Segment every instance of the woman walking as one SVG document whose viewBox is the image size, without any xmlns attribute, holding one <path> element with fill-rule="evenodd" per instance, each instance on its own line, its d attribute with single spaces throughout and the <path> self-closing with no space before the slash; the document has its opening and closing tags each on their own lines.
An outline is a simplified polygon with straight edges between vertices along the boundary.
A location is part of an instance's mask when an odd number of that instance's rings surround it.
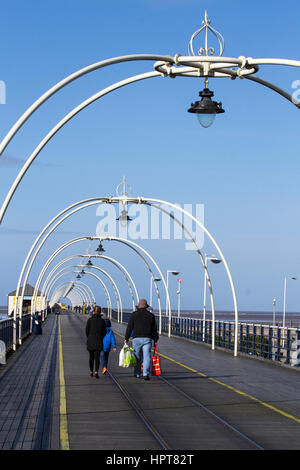
<svg viewBox="0 0 300 470">
<path fill-rule="evenodd" d="M 89 352 L 89 362 L 90 374 L 91 378 L 93 375 L 97 378 L 99 378 L 98 371 L 99 373 L 100 359 L 100 353 L 103 348 L 103 339 L 106 334 L 106 326 L 105 322 L 101 316 L 101 307 L 95 306 L 92 316 L 87 320 L 86 329 L 87 345 L 87 349 Z"/>
</svg>

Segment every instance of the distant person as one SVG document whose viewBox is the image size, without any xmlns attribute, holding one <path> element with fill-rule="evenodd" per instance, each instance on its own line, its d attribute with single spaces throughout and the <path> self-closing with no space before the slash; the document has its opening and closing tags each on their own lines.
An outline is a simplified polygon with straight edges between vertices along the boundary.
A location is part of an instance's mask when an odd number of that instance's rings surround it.
<svg viewBox="0 0 300 470">
<path fill-rule="evenodd" d="M 33 325 L 32 330 L 33 334 L 38 335 L 42 334 L 42 319 L 38 312 L 37 311 L 34 315 L 33 320 Z"/>
<path fill-rule="evenodd" d="M 134 371 L 135 376 L 139 378 L 141 374 L 141 363 L 143 362 L 143 380 L 150 380 L 150 371 L 151 353 L 152 341 L 157 344 L 158 338 L 158 334 L 155 317 L 147 308 L 150 308 L 145 299 L 141 299 L 137 306 L 137 310 L 131 314 L 126 330 L 124 343 L 127 344 L 129 340 L 131 333 L 133 333 L 133 339 L 132 344 L 137 360 L 137 364 Z"/>
<path fill-rule="evenodd" d="M 91 317 L 87 319 L 86 329 L 87 345 L 87 349 L 89 352 L 89 361 L 90 375 L 92 378 L 93 374 L 96 378 L 99 378 L 100 354 L 103 348 L 103 339 L 106 334 L 106 327 L 104 319 L 101 316 L 101 306 L 96 306 Z"/>
<path fill-rule="evenodd" d="M 102 375 L 106 375 L 107 371 L 109 354 L 111 349 L 111 347 L 113 347 L 113 351 L 116 352 L 116 342 L 114 334 L 111 328 L 111 322 L 108 318 L 107 319 L 105 314 L 102 314 L 102 318 L 104 319 L 106 326 L 106 334 L 104 338 L 103 339 L 103 349 L 100 354 L 100 359 L 102 367 Z"/>
</svg>

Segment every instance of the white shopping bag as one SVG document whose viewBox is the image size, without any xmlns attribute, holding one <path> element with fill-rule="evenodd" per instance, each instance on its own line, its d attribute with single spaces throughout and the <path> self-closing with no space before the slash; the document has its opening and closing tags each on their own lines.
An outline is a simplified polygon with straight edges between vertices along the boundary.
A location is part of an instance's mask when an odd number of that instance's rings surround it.
<svg viewBox="0 0 300 470">
<path fill-rule="evenodd" d="M 123 367 L 123 363 L 125 354 L 124 351 L 124 347 L 120 350 L 119 357 L 119 366 L 122 367 Z"/>
<path fill-rule="evenodd" d="M 119 359 L 119 366 L 125 368 L 136 365 L 136 359 L 133 348 L 125 344 L 120 352 Z"/>
</svg>

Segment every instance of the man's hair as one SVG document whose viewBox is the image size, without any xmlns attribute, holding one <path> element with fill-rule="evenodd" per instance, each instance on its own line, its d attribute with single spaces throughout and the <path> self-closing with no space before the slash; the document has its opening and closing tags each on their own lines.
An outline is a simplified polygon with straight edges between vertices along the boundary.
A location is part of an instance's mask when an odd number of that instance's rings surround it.
<svg viewBox="0 0 300 470">
<path fill-rule="evenodd" d="M 94 311 L 95 314 L 101 314 L 101 307 L 99 306 L 95 306 Z"/>
</svg>

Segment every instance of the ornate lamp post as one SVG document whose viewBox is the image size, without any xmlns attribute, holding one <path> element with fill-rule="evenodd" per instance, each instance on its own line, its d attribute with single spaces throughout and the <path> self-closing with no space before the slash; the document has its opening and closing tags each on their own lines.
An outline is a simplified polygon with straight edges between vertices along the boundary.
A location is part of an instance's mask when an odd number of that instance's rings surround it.
<svg viewBox="0 0 300 470">
<path fill-rule="evenodd" d="M 239 78 L 250 80 L 271 89 L 288 100 L 300 109 L 300 103 L 291 95 L 274 84 L 255 76 L 261 65 L 276 65 L 300 67 L 300 60 L 269 58 L 255 58 L 242 56 L 236 57 L 223 57 L 225 42 L 223 36 L 213 28 L 205 11 L 205 18 L 200 29 L 193 34 L 188 46 L 188 57 L 177 53 L 174 57 L 170 55 L 144 54 L 125 55 L 104 60 L 85 67 L 71 74 L 49 89 L 32 104 L 15 123 L 0 143 L 0 157 L 10 142 L 28 120 L 45 102 L 70 83 L 96 70 L 116 64 L 134 61 L 156 61 L 153 65 L 155 71 L 139 74 L 113 84 L 96 93 L 77 106 L 56 124 L 40 142 L 25 163 L 7 194 L 0 210 L 0 224 L 3 219 L 8 206 L 17 188 L 30 166 L 41 151 L 60 130 L 65 125 L 74 117 L 87 107 L 104 96 L 120 88 L 142 80 L 158 77 L 203 77 L 205 81 L 204 90 L 208 88 L 208 79 L 223 77 L 234 79 Z M 210 102 L 211 95 L 205 90 L 205 103 L 200 106 L 192 106 L 190 112 L 197 114 L 211 114 L 210 119 L 205 122 L 206 126 L 213 121 L 212 116 L 221 113 L 222 108 L 220 103 L 215 104 Z M 219 56 L 215 55 L 215 49 L 208 44 L 208 34 L 212 34 L 219 44 Z M 204 42 L 195 54 L 194 42 L 204 33 L 205 37 Z"/>
<path fill-rule="evenodd" d="M 216 114 L 222 113 L 222 105 L 211 100 L 212 96 L 208 86 L 208 80 L 219 77 L 225 77 L 233 79 L 239 78 L 253 81 L 276 92 L 300 109 L 300 103 L 292 96 L 274 84 L 255 76 L 261 65 L 276 65 L 300 68 L 300 61 L 296 60 L 272 58 L 255 58 L 242 56 L 236 57 L 223 57 L 225 42 L 221 34 L 212 27 L 206 13 L 202 27 L 192 35 L 189 45 L 189 56 L 180 55 L 134 54 L 111 58 L 89 65 L 69 75 L 49 89 L 30 106 L 15 123 L 0 143 L 0 156 L 25 123 L 44 103 L 70 83 L 92 72 L 112 65 L 135 61 L 156 61 L 153 65 L 154 70 L 136 75 L 114 83 L 91 96 L 78 105 L 66 115 L 43 137 L 26 161 L 9 190 L 0 209 L 0 223 L 1 223 L 12 198 L 27 171 L 40 153 L 51 140 L 63 127 L 83 110 L 104 96 L 122 87 L 144 80 L 157 77 L 167 77 L 174 78 L 178 76 L 183 77 L 203 77 L 204 81 L 203 99 L 190 108 L 196 115 L 210 115 L 209 119 L 205 116 L 201 116 L 202 123 L 207 127 L 214 119 Z M 208 34 L 213 34 L 219 45 L 219 55 L 214 55 L 215 51 L 208 43 Z M 222 258 L 228 274 L 233 293 L 235 308 L 235 314 L 237 319 L 237 307 L 234 289 L 230 273 L 226 262 Z M 194 43 L 203 32 L 205 36 L 204 46 L 199 47 L 196 55 Z M 143 203 L 160 203 L 160 200 L 151 198 Z M 128 198 L 128 203 L 140 202 L 141 198 L 132 199 Z M 14 317 L 14 338 L 16 335 L 16 321 Z M 237 338 L 235 335 L 235 356 L 237 352 L 236 346 Z"/>
<path fill-rule="evenodd" d="M 132 186 L 127 183 L 126 180 L 125 176 L 124 176 L 121 183 L 117 186 L 116 191 L 116 195 L 120 197 L 120 201 L 122 209 L 120 215 L 116 220 L 119 221 L 122 227 L 126 227 L 128 223 L 128 222 L 132 220 L 128 215 L 126 207 L 127 205 L 127 201 L 128 197 L 132 195 Z M 120 188 L 122 185 L 122 192 L 120 195 Z"/>
</svg>

